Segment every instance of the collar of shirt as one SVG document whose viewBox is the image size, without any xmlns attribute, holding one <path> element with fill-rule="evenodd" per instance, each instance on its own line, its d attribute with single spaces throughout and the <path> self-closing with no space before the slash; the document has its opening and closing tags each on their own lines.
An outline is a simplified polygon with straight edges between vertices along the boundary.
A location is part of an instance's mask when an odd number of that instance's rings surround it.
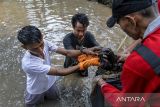
<svg viewBox="0 0 160 107">
<path fill-rule="evenodd" d="M 26 52 L 31 58 L 32 59 L 38 59 L 40 61 L 44 62 L 45 60 L 41 58 L 31 54 L 27 49 L 27 52 Z"/>
<path fill-rule="evenodd" d="M 145 38 L 150 34 L 156 30 L 158 30 L 156 29 L 160 27 L 160 16 L 157 17 L 157 18 L 150 23 L 145 32 L 143 38 Z"/>
</svg>

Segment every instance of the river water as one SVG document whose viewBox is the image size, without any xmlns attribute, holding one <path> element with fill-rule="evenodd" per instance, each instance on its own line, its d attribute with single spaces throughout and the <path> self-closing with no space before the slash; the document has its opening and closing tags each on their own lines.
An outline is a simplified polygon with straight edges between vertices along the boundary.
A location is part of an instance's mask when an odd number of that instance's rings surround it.
<svg viewBox="0 0 160 107">
<path fill-rule="evenodd" d="M 44 35 L 46 39 L 56 44 L 61 47 L 63 47 L 62 42 L 63 37 L 68 33 L 72 31 L 71 23 L 70 23 L 72 15 L 78 12 L 83 12 L 88 15 L 90 21 L 90 25 L 87 29 L 92 32 L 97 40 L 102 46 L 112 48 L 115 52 L 125 35 L 120 29 L 117 25 L 111 29 L 106 28 L 106 20 L 111 14 L 111 10 L 105 6 L 97 3 L 85 0 L 0 0 L 0 60 L 0 107 L 24 107 L 23 93 L 25 89 L 25 75 L 21 68 L 21 59 L 25 51 L 20 47 L 20 43 L 18 42 L 16 37 L 17 35 L 17 31 L 22 27 L 26 25 L 35 25 L 41 30 Z M 82 78 L 75 74 L 70 75 L 65 77 L 62 77 L 58 83 L 59 88 L 61 96 L 61 101 L 56 102 L 48 101 L 38 106 L 43 107 L 91 107 L 90 102 L 90 97 L 91 81 L 93 76 L 92 71 L 89 77 Z M 65 57 L 54 53 L 51 57 L 55 66 L 62 66 Z M 131 40 L 127 39 L 125 43 L 122 47 L 122 50 L 124 50 Z M 95 69 L 89 68 L 93 71 Z"/>
</svg>

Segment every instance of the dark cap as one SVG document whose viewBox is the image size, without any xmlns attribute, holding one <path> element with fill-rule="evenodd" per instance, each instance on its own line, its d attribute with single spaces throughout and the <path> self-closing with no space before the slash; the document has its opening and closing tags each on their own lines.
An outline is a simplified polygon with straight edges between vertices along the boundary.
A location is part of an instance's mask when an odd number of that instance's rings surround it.
<svg viewBox="0 0 160 107">
<path fill-rule="evenodd" d="M 152 4 L 152 0 L 113 0 L 112 5 L 112 16 L 108 19 L 106 25 L 107 23 L 107 26 L 111 28 L 112 27 L 113 27 L 118 20 L 119 18 L 131 13 L 136 12 L 151 6 Z"/>
</svg>

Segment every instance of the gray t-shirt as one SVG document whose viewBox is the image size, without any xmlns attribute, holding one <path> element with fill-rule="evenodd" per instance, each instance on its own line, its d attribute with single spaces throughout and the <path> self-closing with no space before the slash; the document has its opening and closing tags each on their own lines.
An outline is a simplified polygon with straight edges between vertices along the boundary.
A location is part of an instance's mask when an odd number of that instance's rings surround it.
<svg viewBox="0 0 160 107">
<path fill-rule="evenodd" d="M 94 35 L 92 34 L 91 34 L 88 30 L 85 34 L 83 41 L 79 42 L 75 35 L 72 33 L 67 34 L 64 38 L 63 40 L 63 44 L 65 49 L 78 49 L 82 46 L 88 48 L 94 47 L 95 46 L 99 46 L 99 44 L 95 39 Z M 76 61 L 75 59 L 70 57 L 66 57 L 64 64 L 65 69 L 66 68 L 70 66 L 74 65 L 75 61 Z"/>
</svg>

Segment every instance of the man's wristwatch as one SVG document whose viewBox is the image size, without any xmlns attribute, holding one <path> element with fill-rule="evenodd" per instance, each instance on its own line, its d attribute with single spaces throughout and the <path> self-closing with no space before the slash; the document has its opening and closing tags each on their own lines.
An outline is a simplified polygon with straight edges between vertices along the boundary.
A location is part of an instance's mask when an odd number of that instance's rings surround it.
<svg viewBox="0 0 160 107">
<path fill-rule="evenodd" d="M 85 47 L 81 46 L 80 48 L 80 52 L 83 53 L 84 53 L 83 50 L 86 49 Z"/>
</svg>

